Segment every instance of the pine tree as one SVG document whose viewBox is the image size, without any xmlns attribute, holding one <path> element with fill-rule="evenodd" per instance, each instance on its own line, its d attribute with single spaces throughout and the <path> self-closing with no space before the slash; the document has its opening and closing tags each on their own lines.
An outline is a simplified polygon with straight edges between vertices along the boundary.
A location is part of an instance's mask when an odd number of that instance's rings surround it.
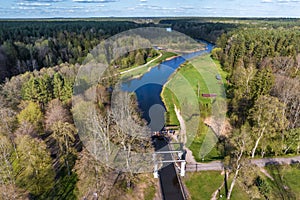
<svg viewBox="0 0 300 200">
<path fill-rule="evenodd" d="M 60 99 L 61 101 L 64 92 L 63 89 L 64 84 L 63 79 L 60 73 L 55 73 L 53 77 L 52 86 L 53 84 L 53 94 L 54 98 Z"/>
</svg>

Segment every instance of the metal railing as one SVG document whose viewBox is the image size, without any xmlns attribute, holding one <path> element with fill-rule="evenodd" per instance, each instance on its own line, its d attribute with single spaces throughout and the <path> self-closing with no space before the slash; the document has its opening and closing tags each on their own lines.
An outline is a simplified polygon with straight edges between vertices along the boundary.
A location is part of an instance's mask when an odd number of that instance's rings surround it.
<svg viewBox="0 0 300 200">
<path fill-rule="evenodd" d="M 176 174 L 180 187 L 183 198 L 186 200 L 188 199 L 187 196 L 185 189 L 182 182 L 181 178 L 178 174 L 177 172 Z M 173 149 L 173 145 L 168 143 L 169 148 L 171 151 L 175 151 Z M 173 163 L 175 170 L 176 171 L 177 171 L 176 168 L 175 163 Z M 175 159 L 173 155 L 172 153 L 171 155 L 173 159 L 174 161 Z"/>
</svg>

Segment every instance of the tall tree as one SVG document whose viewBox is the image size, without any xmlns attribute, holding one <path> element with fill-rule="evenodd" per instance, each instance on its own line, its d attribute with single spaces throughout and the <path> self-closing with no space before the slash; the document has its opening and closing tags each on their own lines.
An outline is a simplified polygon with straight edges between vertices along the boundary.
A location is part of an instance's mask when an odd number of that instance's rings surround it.
<svg viewBox="0 0 300 200">
<path fill-rule="evenodd" d="M 31 194 L 35 196 L 40 196 L 51 189 L 54 184 L 55 173 L 52 167 L 52 162 L 50 154 L 47 150 L 46 144 L 42 141 L 37 139 L 32 138 L 27 135 L 18 135 L 15 141 L 17 145 L 18 158 L 15 158 L 13 162 L 13 167 L 16 178 L 16 184 L 20 187 L 25 189 Z"/>
<path fill-rule="evenodd" d="M 105 193 L 105 188 L 107 188 L 107 185 L 110 181 L 104 177 L 108 168 L 106 168 L 97 160 L 85 149 L 80 153 L 78 161 L 76 161 L 75 170 L 78 176 L 77 189 L 78 187 L 78 196 L 79 198 L 83 198 L 92 199 L 95 194 L 99 197 L 105 199 L 108 195 L 106 191 Z M 111 177 L 106 177 L 109 178 L 113 178 Z"/>
<path fill-rule="evenodd" d="M 253 99 L 255 100 L 260 97 L 259 96 L 263 95 L 267 95 L 271 93 L 270 92 L 274 84 L 274 76 L 270 67 L 266 67 L 266 68 L 259 70 L 254 77 L 251 83 L 252 88 L 250 89 L 252 90 L 251 93 Z"/>
<path fill-rule="evenodd" d="M 266 95 L 267 96 L 260 96 L 256 101 L 254 107 L 250 111 L 250 121 L 253 127 L 252 130 L 252 136 L 255 143 L 251 153 L 252 158 L 254 158 L 257 149 L 260 142 L 262 138 L 270 139 L 277 133 L 284 130 L 287 127 L 288 123 L 285 116 L 285 105 L 280 102 L 278 98 Z"/>
<path fill-rule="evenodd" d="M 0 107 L 0 116 L 1 120 L 0 123 L 0 134 L 8 135 L 8 136 L 12 134 L 14 127 L 15 129 L 16 116 L 15 118 L 16 112 L 9 108 Z"/>
<path fill-rule="evenodd" d="M 64 162 L 66 167 L 67 167 L 68 173 L 70 176 L 70 165 L 69 163 L 70 155 L 73 151 L 74 154 L 74 149 L 71 147 L 73 146 L 76 139 L 75 138 L 76 129 L 75 129 L 74 125 L 67 122 L 57 121 L 51 127 L 52 133 L 51 137 L 53 137 L 56 141 L 59 148 L 59 157 L 62 158 Z"/>
<path fill-rule="evenodd" d="M 46 130 L 50 130 L 54 123 L 59 122 L 59 121 L 64 123 L 65 122 L 71 123 L 72 122 L 71 117 L 71 113 L 65 108 L 64 107 L 61 101 L 57 99 L 54 99 L 48 103 L 48 105 L 46 109 L 45 118 L 45 126 Z"/>
<path fill-rule="evenodd" d="M 43 114 L 38 104 L 33 102 L 29 102 L 25 108 L 17 115 L 17 117 L 19 124 L 25 123 L 29 123 L 33 125 L 36 131 L 39 131 L 40 134 L 42 130 L 42 128 Z"/>
<path fill-rule="evenodd" d="M 64 84 L 63 79 L 60 73 L 59 74 L 58 72 L 54 74 L 52 82 L 53 86 L 53 92 L 54 98 L 60 99 L 60 101 L 63 95 L 63 88 Z"/>
<path fill-rule="evenodd" d="M 231 197 L 232 192 L 237 180 L 238 179 L 240 170 L 243 168 L 246 162 L 245 155 L 251 143 L 251 139 L 248 134 L 249 128 L 247 124 L 242 127 L 241 128 L 240 130 L 233 133 L 230 139 L 230 146 L 233 148 L 230 150 L 231 156 L 230 163 L 230 167 L 232 168 L 234 175 L 227 194 L 227 199 L 230 199 Z"/>
</svg>

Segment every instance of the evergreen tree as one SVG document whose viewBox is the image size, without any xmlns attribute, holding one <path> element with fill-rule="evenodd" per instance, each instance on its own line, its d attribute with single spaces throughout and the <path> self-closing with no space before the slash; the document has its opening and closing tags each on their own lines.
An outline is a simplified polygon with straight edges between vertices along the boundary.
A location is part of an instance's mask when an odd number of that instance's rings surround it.
<svg viewBox="0 0 300 200">
<path fill-rule="evenodd" d="M 52 161 L 49 153 L 44 142 L 40 140 L 32 138 L 27 135 L 18 135 L 15 141 L 17 145 L 17 149 L 18 157 L 15 158 L 13 162 L 14 172 L 16 176 L 16 184 L 21 188 L 25 189 L 32 195 L 41 197 L 45 193 L 51 189 L 54 185 L 55 174 L 52 165 Z"/>
<path fill-rule="evenodd" d="M 64 88 L 64 84 L 63 79 L 60 73 L 55 73 L 53 77 L 52 86 L 53 84 L 53 94 L 54 98 L 56 98 L 60 100 L 62 100 L 62 98 L 64 91 L 63 92 Z"/>
<path fill-rule="evenodd" d="M 274 76 L 271 68 L 268 67 L 258 71 L 257 72 L 253 79 L 251 83 L 251 93 L 253 100 L 256 100 L 259 96 L 264 95 L 268 95 L 274 84 Z"/>
<path fill-rule="evenodd" d="M 43 113 L 42 113 L 38 104 L 33 102 L 29 102 L 27 106 L 17 115 L 17 117 L 19 124 L 25 123 L 29 123 L 33 125 L 36 130 L 41 132 L 42 130 Z"/>
</svg>

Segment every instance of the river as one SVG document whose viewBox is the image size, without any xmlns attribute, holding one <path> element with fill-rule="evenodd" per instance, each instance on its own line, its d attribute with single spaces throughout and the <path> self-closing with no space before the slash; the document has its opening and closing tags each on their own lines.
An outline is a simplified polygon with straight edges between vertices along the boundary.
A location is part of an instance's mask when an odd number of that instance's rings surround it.
<svg viewBox="0 0 300 200">
<path fill-rule="evenodd" d="M 136 94 L 139 107 L 142 113 L 142 117 L 150 124 L 151 120 L 161 124 L 161 126 L 157 126 L 150 127 L 153 131 L 157 131 L 157 127 L 161 129 L 164 124 L 164 117 L 165 107 L 160 95 L 162 91 L 163 85 L 167 82 L 169 78 L 175 71 L 178 67 L 189 59 L 196 57 L 205 53 L 209 53 L 213 49 L 214 45 L 211 43 L 201 40 L 200 42 L 205 44 L 206 48 L 203 50 L 185 54 L 182 55 L 163 62 L 153 68 L 142 76 L 141 77 L 128 80 L 122 82 L 121 87 L 123 91 L 131 92 L 135 92 Z M 149 113 L 153 105 L 160 105 L 160 108 L 156 106 L 155 112 Z"/>
</svg>

